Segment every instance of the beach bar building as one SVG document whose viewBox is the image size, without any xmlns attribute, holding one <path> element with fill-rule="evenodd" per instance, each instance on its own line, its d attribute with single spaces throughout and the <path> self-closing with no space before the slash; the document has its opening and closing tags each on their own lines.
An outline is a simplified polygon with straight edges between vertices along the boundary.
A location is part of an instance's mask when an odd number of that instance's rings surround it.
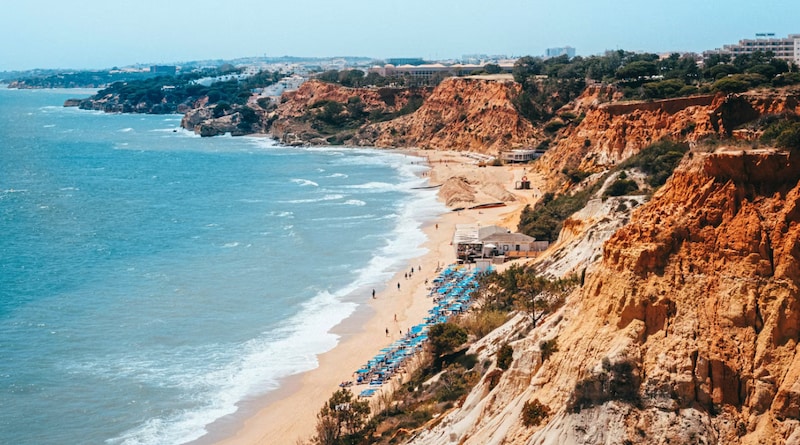
<svg viewBox="0 0 800 445">
<path fill-rule="evenodd" d="M 455 249 L 457 259 L 461 262 L 471 262 L 473 259 L 482 255 L 483 244 L 480 240 L 480 224 L 457 224 L 455 230 L 452 243 Z"/>
<path fill-rule="evenodd" d="M 492 258 L 513 258 L 534 256 L 548 247 L 549 243 L 545 241 L 538 241 L 534 238 L 520 233 L 513 233 L 508 229 L 501 226 L 493 225 L 482 227 L 478 224 L 458 224 L 454 233 L 453 244 L 457 258 L 462 263 L 472 263 L 479 259 Z"/>
<path fill-rule="evenodd" d="M 532 161 L 541 157 L 545 152 L 533 149 L 515 149 L 511 150 L 502 152 L 501 156 L 503 160 L 508 163 L 524 163 Z"/>
</svg>

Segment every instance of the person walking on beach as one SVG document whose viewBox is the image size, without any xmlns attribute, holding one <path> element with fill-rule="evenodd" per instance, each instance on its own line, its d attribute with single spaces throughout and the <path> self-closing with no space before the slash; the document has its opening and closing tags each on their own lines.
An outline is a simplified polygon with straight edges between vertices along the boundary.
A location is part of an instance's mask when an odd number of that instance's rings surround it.
<svg viewBox="0 0 800 445">
<path fill-rule="evenodd" d="M 372 289 L 372 298 L 375 299 L 375 293 L 376 295 L 375 289 Z"/>
<path fill-rule="evenodd" d="M 400 284 L 398 281 L 397 286 L 398 292 L 400 289 Z"/>
<path fill-rule="evenodd" d="M 387 327 L 385 330 L 385 331 L 387 338 L 389 335 L 389 331 Z"/>
</svg>

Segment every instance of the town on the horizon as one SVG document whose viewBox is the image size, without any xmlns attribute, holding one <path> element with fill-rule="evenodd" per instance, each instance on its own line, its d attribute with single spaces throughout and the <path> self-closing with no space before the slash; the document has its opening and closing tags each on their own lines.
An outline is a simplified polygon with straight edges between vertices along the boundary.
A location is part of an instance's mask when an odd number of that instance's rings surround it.
<svg viewBox="0 0 800 445">
<path fill-rule="evenodd" d="M 481 71 L 488 65 L 500 72 L 510 73 L 519 57 L 503 55 L 465 54 L 460 59 L 428 60 L 418 57 L 376 59 L 368 57 L 341 57 L 319 58 L 285 56 L 279 57 L 251 57 L 228 60 L 219 59 L 187 62 L 178 64 L 138 64 L 101 70 L 68 70 L 42 69 L 0 72 L 0 83 L 9 83 L 22 78 L 50 76 L 56 74 L 68 74 L 78 72 L 104 72 L 110 75 L 175 75 L 180 73 L 195 72 L 227 66 L 235 66 L 240 72 L 236 76 L 240 79 L 250 77 L 262 71 L 278 72 L 288 77 L 274 88 L 280 90 L 297 88 L 306 79 L 315 73 L 331 70 L 357 69 L 382 75 L 404 75 L 423 80 L 439 74 L 462 76 Z M 755 38 L 741 40 L 735 44 L 726 44 L 719 48 L 706 50 L 701 53 L 668 51 L 658 54 L 662 59 L 676 53 L 683 57 L 694 58 L 700 67 L 711 55 L 727 55 L 733 57 L 756 52 L 771 53 L 777 58 L 800 66 L 800 34 L 790 34 L 785 37 L 776 37 L 774 33 L 764 32 L 755 34 Z M 570 59 L 577 56 L 576 48 L 568 46 L 546 48 L 544 54 L 535 57 L 546 59 L 565 56 Z"/>
</svg>

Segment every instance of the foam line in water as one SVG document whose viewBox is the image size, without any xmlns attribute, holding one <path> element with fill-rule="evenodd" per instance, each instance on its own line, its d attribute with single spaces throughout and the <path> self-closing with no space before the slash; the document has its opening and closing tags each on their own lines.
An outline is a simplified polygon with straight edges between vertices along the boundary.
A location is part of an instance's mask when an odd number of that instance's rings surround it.
<svg viewBox="0 0 800 445">
<path fill-rule="evenodd" d="M 317 187 L 320 185 L 319 184 L 313 181 L 305 179 L 299 178 L 293 178 L 295 179 L 291 179 L 291 182 L 295 183 L 301 186 L 310 186 Z"/>
<path fill-rule="evenodd" d="M 423 183 L 416 175 L 414 168 L 405 168 L 403 159 L 398 158 L 395 167 L 400 174 L 401 182 L 398 186 L 406 195 L 392 217 L 396 224 L 385 236 L 385 243 L 375 253 L 365 266 L 356 271 L 353 279 L 336 291 L 319 290 L 314 298 L 303 305 L 299 313 L 278 327 L 234 348 L 218 345 L 219 350 L 209 350 L 198 354 L 204 363 L 213 362 L 215 354 L 220 354 L 216 362 L 225 364 L 210 371 L 207 366 L 181 370 L 169 370 L 168 384 L 186 384 L 197 400 L 205 401 L 199 408 L 188 410 L 175 410 L 150 419 L 106 442 L 110 444 L 141 445 L 184 442 L 198 439 L 205 434 L 207 425 L 220 418 L 235 413 L 241 400 L 265 393 L 278 387 L 281 378 L 317 368 L 317 355 L 334 348 L 340 338 L 329 331 L 355 311 L 357 304 L 344 302 L 343 298 L 365 287 L 375 287 L 385 283 L 393 274 L 407 265 L 408 260 L 426 253 L 421 244 L 427 239 L 421 229 L 423 224 L 446 210 L 437 199 L 435 189 L 410 190 L 411 186 Z M 135 372 L 157 378 L 161 372 L 150 372 L 134 367 Z"/>
<path fill-rule="evenodd" d="M 200 354 L 202 358 L 197 368 L 158 370 L 148 369 L 149 360 L 129 361 L 125 365 L 130 372 L 156 379 L 166 378 L 168 385 L 183 384 L 195 393 L 195 399 L 207 401 L 201 408 L 190 410 L 177 410 L 149 420 L 105 442 L 109 444 L 134 445 L 149 445 L 169 443 L 183 443 L 197 439 L 206 434 L 206 426 L 219 418 L 235 413 L 241 400 L 278 388 L 279 379 L 316 368 L 318 364 L 317 355 L 332 349 L 338 342 L 338 336 L 328 332 L 337 324 L 355 311 L 357 304 L 341 302 L 341 298 L 355 289 L 350 285 L 334 293 L 322 290 L 311 300 L 304 305 L 300 313 L 272 332 L 268 332 L 237 347 L 233 354 L 210 350 Z M 215 354 L 222 354 L 223 361 L 230 355 L 240 358 L 220 368 L 210 371 L 202 364 L 213 363 Z"/>
</svg>

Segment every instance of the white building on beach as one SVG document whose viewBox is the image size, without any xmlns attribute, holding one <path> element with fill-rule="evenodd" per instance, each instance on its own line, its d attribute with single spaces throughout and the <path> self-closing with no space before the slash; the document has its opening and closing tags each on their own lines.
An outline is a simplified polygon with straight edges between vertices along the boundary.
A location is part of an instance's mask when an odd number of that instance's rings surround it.
<svg viewBox="0 0 800 445">
<path fill-rule="evenodd" d="M 500 258 L 504 260 L 508 257 L 525 257 L 534 256 L 548 247 L 549 243 L 545 241 L 537 241 L 532 237 L 519 233 L 512 233 L 509 229 L 495 225 L 481 227 L 479 224 L 457 224 L 452 241 L 459 262 L 472 262 L 480 258 Z"/>
</svg>

